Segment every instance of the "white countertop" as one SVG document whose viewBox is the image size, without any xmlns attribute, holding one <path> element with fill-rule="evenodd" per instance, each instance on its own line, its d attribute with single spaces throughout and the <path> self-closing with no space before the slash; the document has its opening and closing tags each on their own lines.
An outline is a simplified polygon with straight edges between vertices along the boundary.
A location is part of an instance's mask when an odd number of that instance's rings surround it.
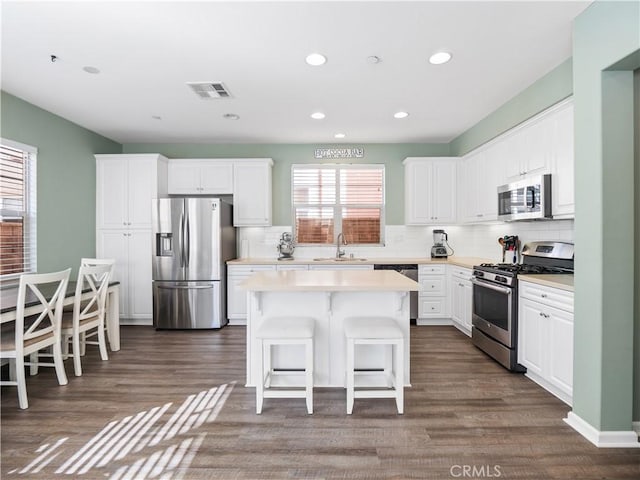
<svg viewBox="0 0 640 480">
<path fill-rule="evenodd" d="M 491 259 L 472 257 L 457 257 L 453 256 L 446 259 L 433 259 L 428 257 L 376 258 L 368 258 L 365 260 L 351 260 L 347 259 L 339 261 L 331 260 L 296 259 L 292 260 L 280 261 L 270 258 L 240 258 L 228 261 L 227 265 L 288 265 L 292 264 L 307 265 L 372 265 L 376 264 L 380 265 L 385 264 L 449 264 L 469 268 L 482 263 L 494 263 Z"/>
<path fill-rule="evenodd" d="M 574 275 L 568 274 L 567 275 L 561 274 L 535 274 L 533 275 L 519 275 L 518 278 L 520 281 L 524 281 L 569 291 L 574 291 Z"/>
<path fill-rule="evenodd" d="M 403 292 L 419 290 L 419 284 L 395 271 L 381 270 L 291 270 L 287 271 L 270 271 L 256 273 L 240 284 L 240 287 L 250 291 L 262 292 L 275 291 L 301 292 L 316 291 L 336 292 L 341 291 L 396 291 Z"/>
</svg>

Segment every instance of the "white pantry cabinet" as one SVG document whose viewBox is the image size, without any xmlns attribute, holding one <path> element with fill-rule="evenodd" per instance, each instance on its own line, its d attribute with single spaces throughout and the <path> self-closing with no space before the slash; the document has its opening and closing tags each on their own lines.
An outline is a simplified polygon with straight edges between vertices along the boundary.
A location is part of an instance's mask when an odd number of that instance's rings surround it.
<svg viewBox="0 0 640 480">
<path fill-rule="evenodd" d="M 449 267 L 450 271 L 451 299 L 451 316 L 454 326 L 467 335 L 471 337 L 472 319 L 472 301 L 473 299 L 471 278 L 472 274 L 472 270 L 463 267 L 453 266 Z"/>
<path fill-rule="evenodd" d="M 125 319 L 137 319 L 151 322 L 152 316 L 152 269 L 151 265 L 152 245 L 152 199 L 167 196 L 167 171 L 168 159 L 158 154 L 123 154 L 119 155 L 96 155 L 96 257 L 101 258 L 114 258 L 116 262 L 114 268 L 114 279 L 120 282 L 120 318 Z"/>
<path fill-rule="evenodd" d="M 573 292 L 540 285 L 522 280 L 519 283 L 518 362 L 527 368 L 526 376 L 534 381 L 569 405 L 572 405 L 573 363 Z"/>
<path fill-rule="evenodd" d="M 96 154 L 96 229 L 151 229 L 152 198 L 167 197 L 167 169 L 168 159 L 158 154 Z"/>
<path fill-rule="evenodd" d="M 168 194 L 189 195 L 194 195 L 229 194 L 233 193 L 233 165 L 231 162 L 217 159 L 172 159 L 169 161 Z"/>
<path fill-rule="evenodd" d="M 403 162 L 405 170 L 405 224 L 410 225 L 446 224 L 455 223 L 456 219 L 456 190 L 457 180 L 456 176 L 458 157 L 408 157 Z"/>
<path fill-rule="evenodd" d="M 227 265 L 227 316 L 229 321 L 229 325 L 246 325 L 247 311 L 247 291 L 239 286 L 241 283 L 255 273 L 266 271 L 276 271 L 276 265 Z"/>
<path fill-rule="evenodd" d="M 262 159 L 234 159 L 233 187 L 234 203 L 234 226 L 270 226 L 272 222 L 272 172 L 273 160 L 269 158 Z"/>
<path fill-rule="evenodd" d="M 125 319 L 132 319 L 151 320 L 153 315 L 152 298 L 152 230 L 128 230 L 100 229 L 97 233 L 97 253 L 99 258 L 115 258 L 113 281 L 120 281 L 120 318 Z"/>
</svg>

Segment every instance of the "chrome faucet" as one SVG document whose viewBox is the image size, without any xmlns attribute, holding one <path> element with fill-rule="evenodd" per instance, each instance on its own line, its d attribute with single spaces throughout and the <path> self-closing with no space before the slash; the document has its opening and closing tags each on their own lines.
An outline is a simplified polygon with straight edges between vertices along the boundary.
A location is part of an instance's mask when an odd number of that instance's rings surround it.
<svg viewBox="0 0 640 480">
<path fill-rule="evenodd" d="M 336 258 L 340 258 L 344 256 L 345 255 L 345 251 L 340 249 L 341 241 L 343 245 L 347 245 L 347 243 L 344 237 L 344 236 L 343 232 L 339 233 L 337 237 L 336 248 Z"/>
</svg>

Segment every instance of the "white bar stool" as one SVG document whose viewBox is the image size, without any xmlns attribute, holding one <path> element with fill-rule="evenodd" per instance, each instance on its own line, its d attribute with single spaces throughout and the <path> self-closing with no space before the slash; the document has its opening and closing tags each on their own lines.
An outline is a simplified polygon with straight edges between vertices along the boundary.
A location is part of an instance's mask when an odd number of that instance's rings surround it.
<svg viewBox="0 0 640 480">
<path fill-rule="evenodd" d="M 347 341 L 346 368 L 347 392 L 347 414 L 352 414 L 354 398 L 395 398 L 398 412 L 403 415 L 404 393 L 404 335 L 394 318 L 382 317 L 351 317 L 344 320 L 344 330 Z M 355 375 L 359 373 L 355 371 L 355 345 L 384 345 L 393 350 L 393 356 L 386 353 L 386 359 L 384 373 L 387 379 L 387 385 L 392 387 L 388 389 L 355 389 Z"/>
<path fill-rule="evenodd" d="M 262 413 L 263 398 L 306 398 L 306 403 L 308 414 L 313 414 L 313 383 L 314 335 L 315 319 L 307 317 L 273 317 L 265 319 L 258 329 L 256 334 L 259 344 L 260 357 L 259 366 L 260 377 L 256 383 L 256 414 Z M 305 383 L 304 388 L 290 389 L 271 389 L 271 380 L 274 375 L 300 375 L 300 371 L 273 370 L 271 363 L 271 347 L 276 345 L 303 345 L 305 349 L 305 363 L 304 367 Z"/>
</svg>

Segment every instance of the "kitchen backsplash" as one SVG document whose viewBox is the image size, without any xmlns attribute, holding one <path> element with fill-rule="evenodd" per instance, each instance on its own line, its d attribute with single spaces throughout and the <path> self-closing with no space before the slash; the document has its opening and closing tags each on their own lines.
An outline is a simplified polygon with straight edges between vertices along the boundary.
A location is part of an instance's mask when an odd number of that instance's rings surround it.
<svg viewBox="0 0 640 480">
<path fill-rule="evenodd" d="M 392 257 L 428 257 L 433 241 L 432 232 L 434 228 L 444 229 L 448 235 L 449 244 L 454 250 L 456 256 L 481 257 L 500 262 L 502 253 L 498 238 L 508 235 L 518 235 L 522 244 L 531 241 L 557 241 L 574 242 L 574 220 L 555 220 L 550 221 L 515 222 L 486 225 L 465 225 L 434 227 L 425 227 L 390 225 L 385 228 L 385 246 L 366 247 L 360 246 L 344 246 L 347 255 L 352 254 L 357 257 L 373 258 Z M 277 258 L 276 247 L 283 232 L 291 232 L 291 226 L 275 226 L 271 227 L 247 227 L 238 229 L 238 256 L 244 258 Z M 335 255 L 335 245 L 326 247 L 296 246 L 294 257 L 300 259 L 309 259 L 319 257 L 330 257 Z"/>
</svg>

